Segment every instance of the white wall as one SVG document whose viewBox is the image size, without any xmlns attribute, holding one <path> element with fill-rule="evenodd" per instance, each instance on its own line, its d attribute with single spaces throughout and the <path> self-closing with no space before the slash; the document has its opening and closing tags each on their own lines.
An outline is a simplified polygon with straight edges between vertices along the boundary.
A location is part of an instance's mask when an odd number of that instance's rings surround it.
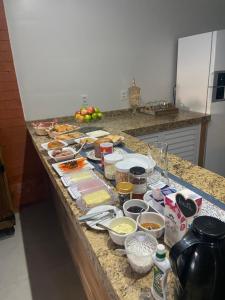
<svg viewBox="0 0 225 300">
<path fill-rule="evenodd" d="M 97 105 L 104 110 L 109 110 L 127 107 L 127 102 L 120 101 L 120 91 L 126 89 L 134 75 L 142 91 L 142 97 L 144 101 L 153 100 L 164 98 L 172 99 L 172 88 L 175 81 L 177 37 L 218 29 L 225 27 L 225 20 L 224 16 L 225 0 L 119 0 L 4 0 L 15 65 L 26 120 L 57 116 L 70 115 L 81 105 L 81 94 L 88 94 L 90 103 Z"/>
</svg>

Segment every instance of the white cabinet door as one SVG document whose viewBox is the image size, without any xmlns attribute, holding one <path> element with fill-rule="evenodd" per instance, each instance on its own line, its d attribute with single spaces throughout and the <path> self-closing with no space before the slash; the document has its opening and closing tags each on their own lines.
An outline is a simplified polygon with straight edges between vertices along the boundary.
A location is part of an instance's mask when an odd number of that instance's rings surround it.
<svg viewBox="0 0 225 300">
<path fill-rule="evenodd" d="M 200 135 L 200 130 L 201 126 L 199 123 L 198 125 L 194 125 L 186 127 L 155 133 L 146 135 L 138 136 L 139 139 L 146 143 L 152 142 L 161 141 L 168 143 L 168 151 L 185 159 L 195 164 L 198 164 L 199 147 Z"/>
</svg>

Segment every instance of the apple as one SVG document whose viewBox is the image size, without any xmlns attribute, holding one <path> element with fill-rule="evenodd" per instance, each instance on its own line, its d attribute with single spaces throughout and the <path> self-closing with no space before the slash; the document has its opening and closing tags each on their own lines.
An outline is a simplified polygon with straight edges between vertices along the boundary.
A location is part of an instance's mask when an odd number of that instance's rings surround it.
<svg viewBox="0 0 225 300">
<path fill-rule="evenodd" d="M 83 116 L 87 115 L 88 113 L 87 109 L 82 108 L 80 111 L 80 114 Z"/>
<path fill-rule="evenodd" d="M 93 120 L 97 119 L 98 117 L 97 113 L 92 113 L 91 117 L 92 117 Z"/>
<path fill-rule="evenodd" d="M 87 110 L 89 114 L 91 114 L 95 112 L 95 110 L 93 106 L 89 106 L 88 108 L 87 106 Z"/>
<path fill-rule="evenodd" d="M 103 115 L 101 112 L 97 112 L 99 113 L 96 113 L 98 118 L 101 119 Z"/>
<path fill-rule="evenodd" d="M 87 115 L 84 116 L 84 121 L 86 122 L 90 122 L 92 118 L 91 116 L 87 114 Z"/>
<path fill-rule="evenodd" d="M 96 113 L 99 113 L 100 111 L 101 110 L 97 107 L 94 108 L 94 109 Z"/>
<path fill-rule="evenodd" d="M 82 122 L 80 123 L 84 122 L 84 116 L 80 115 L 79 120 L 79 122 Z"/>
</svg>

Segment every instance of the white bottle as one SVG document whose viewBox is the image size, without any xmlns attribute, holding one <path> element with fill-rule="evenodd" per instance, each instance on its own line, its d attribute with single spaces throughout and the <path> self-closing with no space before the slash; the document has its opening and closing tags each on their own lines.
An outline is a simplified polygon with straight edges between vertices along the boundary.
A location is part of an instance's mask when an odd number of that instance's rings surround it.
<svg viewBox="0 0 225 300">
<path fill-rule="evenodd" d="M 166 257 L 166 250 L 164 245 L 162 244 L 158 244 L 157 247 L 156 252 L 153 256 L 154 265 L 153 270 L 154 274 L 153 275 L 153 281 L 151 289 L 152 296 L 157 300 L 166 300 L 167 286 L 167 276 L 170 269 L 170 263 L 168 259 Z"/>
</svg>

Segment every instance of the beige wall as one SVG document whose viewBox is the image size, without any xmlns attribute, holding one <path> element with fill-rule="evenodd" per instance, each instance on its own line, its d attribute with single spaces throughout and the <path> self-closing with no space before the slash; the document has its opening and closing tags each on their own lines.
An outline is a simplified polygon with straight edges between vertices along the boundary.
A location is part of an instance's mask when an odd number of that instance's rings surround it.
<svg viewBox="0 0 225 300">
<path fill-rule="evenodd" d="M 72 114 L 81 104 L 81 94 L 88 94 L 90 103 L 98 106 L 104 110 L 111 110 L 126 107 L 128 102 L 120 100 L 120 92 L 127 88 L 134 75 L 141 89 L 143 101 L 156 100 L 162 98 L 172 99 L 172 93 L 176 71 L 176 59 L 177 37 L 224 28 L 225 24 L 224 12 L 225 8 L 225 0 L 90 0 L 4 0 L 16 71 L 26 120 Z"/>
</svg>

